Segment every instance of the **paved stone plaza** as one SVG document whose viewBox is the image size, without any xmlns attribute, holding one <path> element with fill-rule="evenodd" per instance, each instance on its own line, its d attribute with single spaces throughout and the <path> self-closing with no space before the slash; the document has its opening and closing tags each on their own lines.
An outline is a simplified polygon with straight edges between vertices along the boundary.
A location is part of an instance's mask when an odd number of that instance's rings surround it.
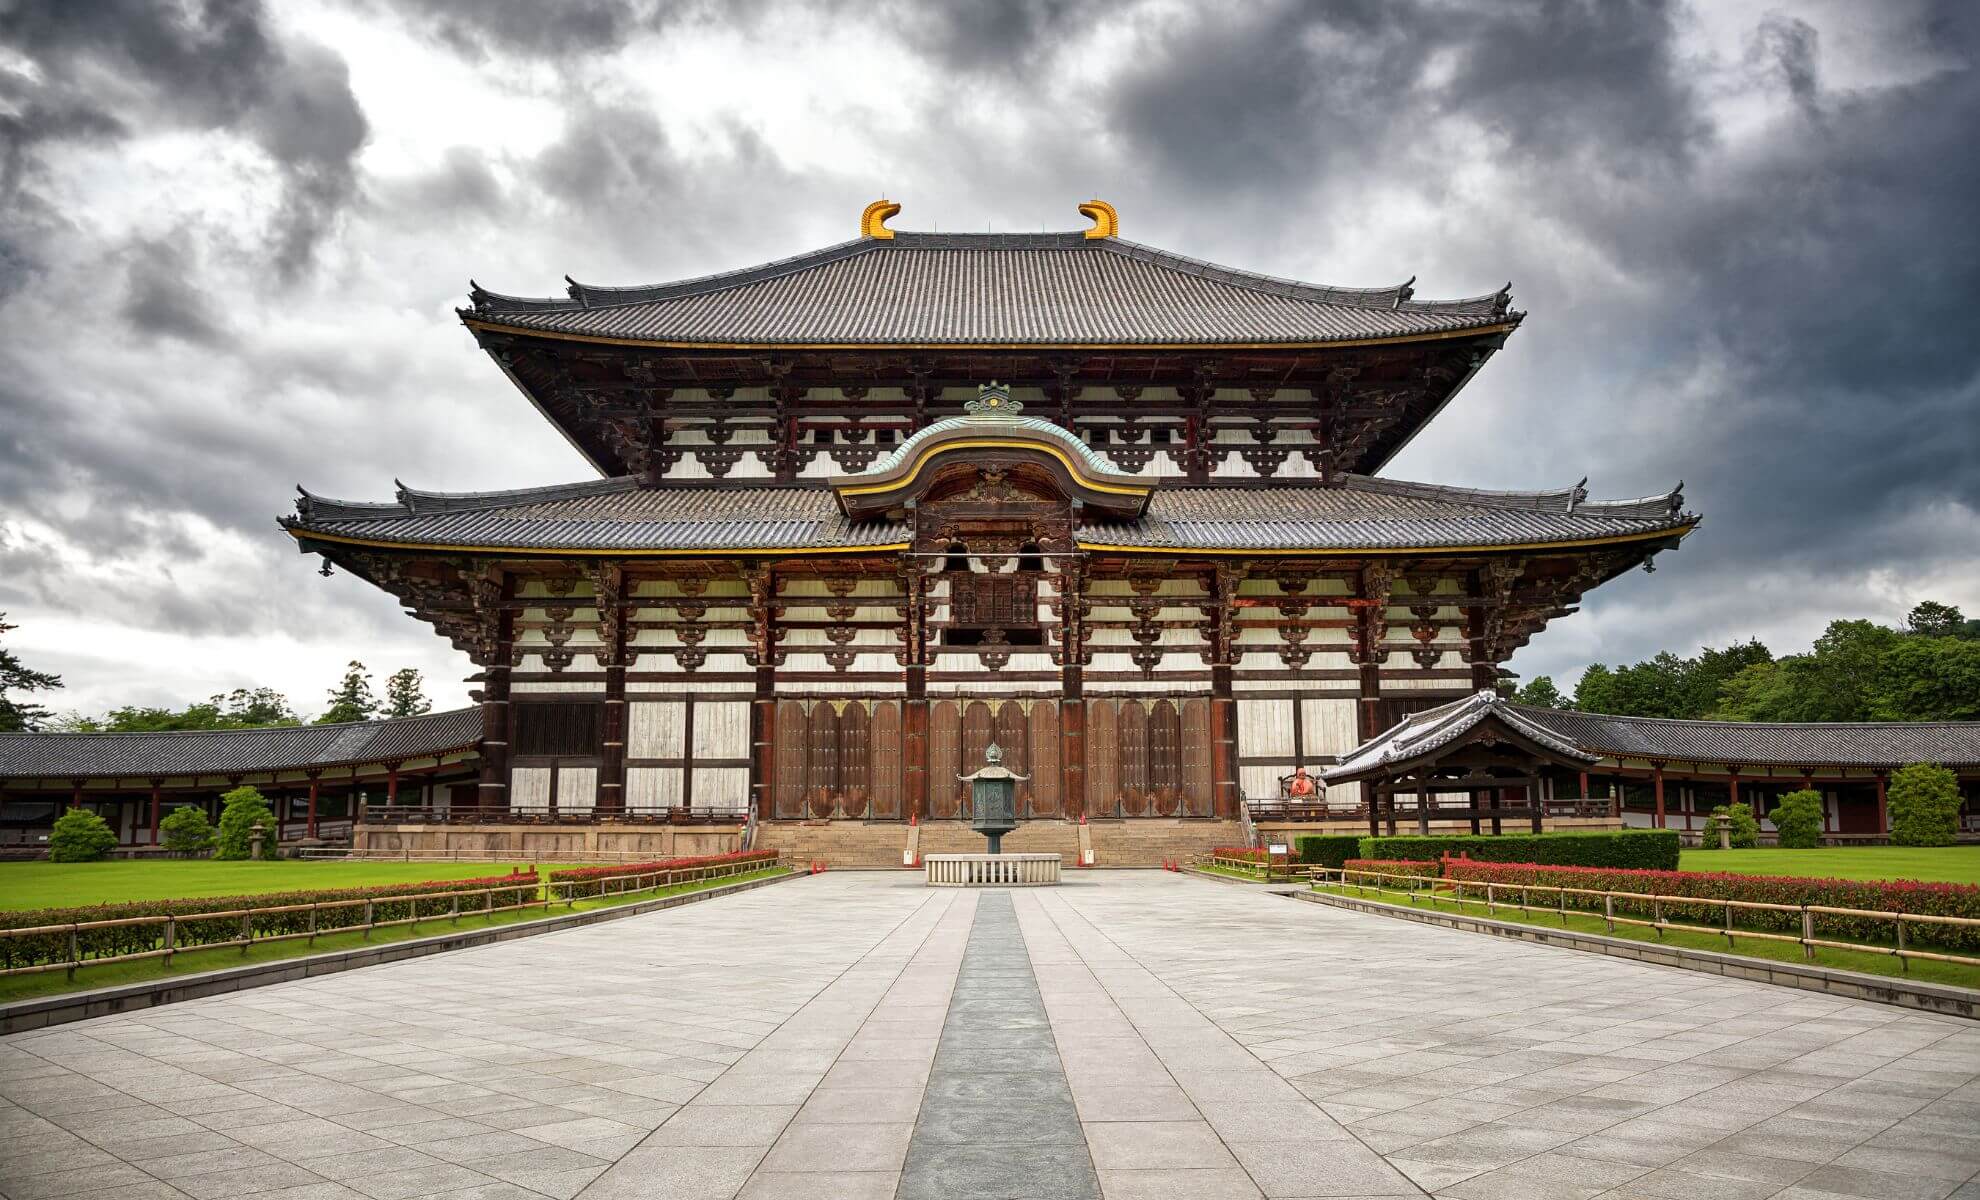
<svg viewBox="0 0 1980 1200">
<path fill-rule="evenodd" d="M 1251 889 L 1156 872 L 1080 872 L 1061 888 L 988 892 L 925 889 L 908 873 L 827 875 L 624 921 L 31 1033 L 0 1040 L 0 1191 L 11 1200 L 413 1200 L 636 1200 L 684 1197 L 1189 1197 L 1765 1197 L 1980 1198 L 1980 1025 L 1306 905 Z"/>
</svg>

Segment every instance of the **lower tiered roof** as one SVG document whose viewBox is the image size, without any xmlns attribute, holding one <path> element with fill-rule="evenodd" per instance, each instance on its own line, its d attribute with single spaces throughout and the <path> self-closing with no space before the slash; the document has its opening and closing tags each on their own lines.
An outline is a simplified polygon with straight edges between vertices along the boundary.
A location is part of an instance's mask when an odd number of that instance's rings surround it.
<svg viewBox="0 0 1980 1200">
<path fill-rule="evenodd" d="M 156 733 L 0 733 L 0 778 L 128 777 L 134 779 L 216 775 L 230 776 L 411 760 L 477 748 L 481 732 L 481 709 L 468 708 L 412 717 L 289 727 Z"/>
</svg>

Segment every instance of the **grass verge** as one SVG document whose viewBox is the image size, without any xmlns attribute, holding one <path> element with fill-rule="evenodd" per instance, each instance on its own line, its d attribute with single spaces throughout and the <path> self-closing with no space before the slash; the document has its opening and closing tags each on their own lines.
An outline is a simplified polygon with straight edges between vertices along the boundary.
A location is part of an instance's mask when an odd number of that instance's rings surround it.
<svg viewBox="0 0 1980 1200">
<path fill-rule="evenodd" d="M 162 860 L 118 860 L 92 863 L 0 862 L 0 912 L 149 900 L 261 894 L 312 889 L 348 888 L 486 877 L 539 868 L 534 862 L 492 863 L 268 860 L 264 861 Z M 546 863 L 540 869 L 546 872 L 554 867 Z"/>
<path fill-rule="evenodd" d="M 1846 846 L 1809 849 L 1784 849 L 1769 847 L 1735 850 L 1685 849 L 1681 854 L 1680 869 L 1685 871 L 1876 880 L 1907 880 L 1980 884 L 1980 844 L 1948 847 Z"/>
<path fill-rule="evenodd" d="M 1498 903 L 1494 912 L 1482 900 L 1456 899 L 1447 894 L 1416 893 L 1414 907 L 1540 927 L 1552 928 L 1691 949 L 1735 954 L 1742 957 L 1809 964 L 1798 944 L 1741 939 L 1730 949 L 1724 935 L 1701 928 L 1665 930 L 1661 939 L 1654 930 L 1620 924 L 1611 933 L 1600 916 L 1568 910 L 1564 920 L 1554 909 L 1535 907 L 1523 913 L 1516 904 Z M 1870 947 L 1861 952 L 1818 948 L 1812 965 L 1970 988 L 1980 988 L 1980 968 L 1932 961 L 1912 961 L 1908 968 L 1888 953 Z M 1356 897 L 1410 907 L 1410 893 L 1360 886 L 1314 885 L 1317 892 Z"/>
<path fill-rule="evenodd" d="M 1204 873 L 1251 882 L 1268 882 L 1263 872 L 1206 863 L 1195 864 L 1195 869 Z"/>
<path fill-rule="evenodd" d="M 318 936 L 313 945 L 302 939 L 251 946 L 244 952 L 236 947 L 195 950 L 175 955 L 170 966 L 157 959 L 79 968 L 72 982 L 60 971 L 0 978 L 0 1002 L 81 990 L 171 979 L 213 970 L 278 961 L 319 953 L 387 944 L 451 932 L 491 928 L 568 913 L 610 908 L 790 873 L 790 868 L 776 867 L 755 872 L 687 883 L 628 896 L 552 903 L 547 912 L 542 906 L 489 916 L 464 916 L 455 921 L 441 915 L 413 926 L 397 926 L 375 930 L 368 939 L 359 930 Z"/>
</svg>

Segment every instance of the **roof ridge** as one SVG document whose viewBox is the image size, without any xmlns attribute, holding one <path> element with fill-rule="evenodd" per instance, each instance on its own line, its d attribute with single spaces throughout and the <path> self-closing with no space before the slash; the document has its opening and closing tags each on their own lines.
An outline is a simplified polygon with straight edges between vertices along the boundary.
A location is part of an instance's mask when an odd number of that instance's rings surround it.
<svg viewBox="0 0 1980 1200">
<path fill-rule="evenodd" d="M 0 732 L 0 738 L 34 739 L 55 736 L 66 738 L 135 738 L 188 739 L 206 737 L 235 737 L 254 734 L 274 734 L 322 731 L 340 733 L 362 728 L 376 728 L 399 723 L 443 718 L 480 710 L 478 706 L 471 705 L 460 708 L 396 717 L 382 717 L 353 721 L 326 723 L 302 722 L 292 725 L 272 725 L 200 730 L 160 730 L 14 731 Z"/>
<path fill-rule="evenodd" d="M 391 516 L 409 516 L 424 512 L 467 511 L 522 503 L 611 494 L 637 488 L 639 481 L 635 476 L 610 476 L 605 478 L 493 491 L 455 492 L 415 489 L 395 480 L 395 501 L 349 501 L 317 495 L 298 485 L 297 515 L 305 519 L 361 519 Z M 284 524 L 295 519 L 283 517 Z"/>
<path fill-rule="evenodd" d="M 1768 722 L 1740 721 L 1710 718 L 1668 718 L 1594 712 L 1572 709 L 1555 709 L 1521 704 L 1515 701 L 1506 701 L 1508 705 L 1527 714 L 1557 714 L 1572 718 L 1580 717 L 1650 724 L 1797 730 L 1810 729 L 1867 729 L 1980 728 L 1980 721 L 1881 721 L 1817 722 Z"/>
</svg>

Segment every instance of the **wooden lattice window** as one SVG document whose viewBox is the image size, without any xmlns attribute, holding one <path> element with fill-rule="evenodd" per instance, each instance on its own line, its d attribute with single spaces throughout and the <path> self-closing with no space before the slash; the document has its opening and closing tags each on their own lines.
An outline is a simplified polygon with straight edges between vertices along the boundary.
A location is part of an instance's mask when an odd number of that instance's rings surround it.
<svg viewBox="0 0 1980 1200">
<path fill-rule="evenodd" d="M 519 757 L 585 757 L 599 755 L 601 706 L 594 702 L 523 702 L 512 705 L 512 752 Z"/>
</svg>

